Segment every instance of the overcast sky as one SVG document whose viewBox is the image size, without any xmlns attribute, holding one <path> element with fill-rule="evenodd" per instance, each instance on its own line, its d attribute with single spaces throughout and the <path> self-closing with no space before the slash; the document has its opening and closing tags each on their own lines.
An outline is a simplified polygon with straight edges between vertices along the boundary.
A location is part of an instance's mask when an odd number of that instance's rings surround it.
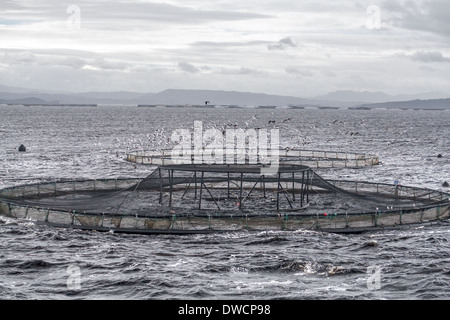
<svg viewBox="0 0 450 320">
<path fill-rule="evenodd" d="M 438 91 L 450 94 L 450 8 L 448 0 L 359 0 L 338 1 L 266 0 L 170 1 L 132 0 L 64 1 L 0 0 L 0 85 L 72 92 L 97 91 L 121 91 L 158 92 L 169 88 L 230 90 L 310 97 L 338 90 L 381 91 L 391 94 L 402 94 Z"/>
</svg>

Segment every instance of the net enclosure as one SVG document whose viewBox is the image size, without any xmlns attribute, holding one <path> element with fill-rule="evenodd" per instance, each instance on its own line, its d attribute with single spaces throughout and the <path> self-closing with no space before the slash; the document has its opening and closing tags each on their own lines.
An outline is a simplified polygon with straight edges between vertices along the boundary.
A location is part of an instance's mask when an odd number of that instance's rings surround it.
<svg viewBox="0 0 450 320">
<path fill-rule="evenodd" d="M 380 163 L 378 155 L 360 153 L 335 151 L 313 150 L 308 150 L 296 148 L 280 148 L 277 153 L 280 162 L 291 164 L 295 164 L 308 166 L 312 168 L 356 168 L 379 165 Z M 173 149 L 165 149 L 155 150 L 140 150 L 128 152 L 126 157 L 127 161 L 140 164 L 161 166 L 162 165 L 169 165 L 176 164 L 173 155 Z M 185 157 L 183 163 L 195 163 L 195 149 L 188 152 L 191 156 Z M 248 149 L 233 147 L 233 152 L 247 154 L 248 157 Z M 224 155 L 221 163 L 227 163 L 227 148 L 220 151 Z M 201 151 L 206 154 L 210 154 L 216 150 L 206 148 Z"/>
<path fill-rule="evenodd" d="M 260 164 L 229 165 L 223 164 L 205 164 L 161 165 L 144 179 L 66 180 L 13 187 L 0 190 L 0 214 L 18 218 L 32 219 L 39 223 L 53 226 L 122 233 L 151 234 L 171 233 L 178 234 L 240 231 L 245 230 L 297 230 L 301 229 L 348 233 L 405 226 L 422 223 L 431 223 L 448 218 L 450 213 L 450 194 L 427 189 L 370 182 L 326 180 L 308 166 L 296 164 L 281 163 L 276 174 L 264 174 L 262 170 L 264 166 Z"/>
</svg>

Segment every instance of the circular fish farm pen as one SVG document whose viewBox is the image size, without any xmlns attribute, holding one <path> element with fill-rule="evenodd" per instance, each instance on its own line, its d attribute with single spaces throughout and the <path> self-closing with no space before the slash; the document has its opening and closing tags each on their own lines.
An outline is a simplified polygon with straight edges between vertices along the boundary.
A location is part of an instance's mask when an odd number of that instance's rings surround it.
<svg viewBox="0 0 450 320">
<path fill-rule="evenodd" d="M 373 155 L 361 153 L 341 152 L 317 150 L 308 150 L 293 148 L 283 148 L 278 151 L 279 161 L 285 163 L 303 165 L 313 168 L 355 168 L 378 165 L 380 163 L 377 155 Z M 151 165 L 168 165 L 175 164 L 172 149 L 166 149 L 158 150 L 142 150 L 129 152 L 126 157 L 127 161 L 140 164 Z M 196 150 L 192 149 L 190 153 L 191 157 L 183 157 L 183 163 L 194 163 L 194 157 Z M 211 154 L 212 150 L 202 150 L 202 153 Z M 225 158 L 227 151 L 225 148 L 222 152 Z M 239 152 L 239 148 L 234 148 L 237 152 Z M 222 162 L 226 164 L 226 159 Z M 181 158 L 178 156 L 177 161 Z M 245 152 L 244 148 L 241 152 Z"/>
<path fill-rule="evenodd" d="M 437 222 L 448 218 L 450 214 L 450 194 L 432 190 L 405 186 L 366 182 L 325 180 L 308 166 L 282 162 L 275 174 L 265 174 L 261 164 L 228 165 L 208 164 L 159 165 L 147 178 L 68 181 L 60 181 L 12 187 L 0 190 L 0 214 L 11 217 L 29 219 L 51 226 L 122 233 L 147 234 L 181 234 L 237 231 L 300 230 L 312 230 L 342 233 L 351 233 Z"/>
</svg>

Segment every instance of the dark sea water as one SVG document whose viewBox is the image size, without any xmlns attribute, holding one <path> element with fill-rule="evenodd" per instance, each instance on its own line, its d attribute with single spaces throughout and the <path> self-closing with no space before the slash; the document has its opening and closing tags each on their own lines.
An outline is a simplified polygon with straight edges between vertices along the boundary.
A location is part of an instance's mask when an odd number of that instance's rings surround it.
<svg viewBox="0 0 450 320">
<path fill-rule="evenodd" d="M 436 225 L 415 226 L 411 228 L 350 235 L 342 235 L 308 231 L 288 232 L 238 232 L 219 234 L 175 236 L 171 235 L 142 236 L 59 229 L 37 225 L 32 221 L 0 217 L 0 299 L 165 299 L 199 300 L 350 299 L 366 300 L 379 299 L 446 300 L 450 298 L 450 221 L 443 221 Z M 380 157 L 382 165 L 357 169 L 320 169 L 319 173 L 327 178 L 393 183 L 397 179 L 404 185 L 423 187 L 450 192 L 442 185 L 444 181 L 450 182 L 450 112 L 414 110 L 324 110 L 316 109 L 294 110 L 287 109 L 265 110 L 248 109 L 140 108 L 131 106 L 55 107 L 0 106 L 0 188 L 61 178 L 76 179 L 87 178 L 146 177 L 154 168 L 125 162 L 127 151 L 168 146 L 167 139 L 176 128 L 192 129 L 194 121 L 202 121 L 204 128 L 223 128 L 226 124 L 240 128 L 279 128 L 281 145 L 309 149 L 372 153 Z M 16 151 L 21 143 L 27 147 L 26 153 Z"/>
</svg>

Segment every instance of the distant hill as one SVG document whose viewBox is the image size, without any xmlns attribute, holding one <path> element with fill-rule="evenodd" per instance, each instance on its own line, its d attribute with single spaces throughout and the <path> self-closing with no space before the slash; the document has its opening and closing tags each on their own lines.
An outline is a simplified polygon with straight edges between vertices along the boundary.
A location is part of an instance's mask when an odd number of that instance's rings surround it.
<svg viewBox="0 0 450 320">
<path fill-rule="evenodd" d="M 392 100 L 393 97 L 389 95 L 382 92 L 369 92 L 367 91 L 359 92 L 347 90 L 337 91 L 321 96 L 315 98 L 315 99 L 337 101 L 346 102 L 373 103 L 384 102 Z"/>
<path fill-rule="evenodd" d="M 376 103 L 364 104 L 352 107 L 356 109 L 373 108 L 387 108 L 410 109 L 420 109 L 431 110 L 450 109 L 450 99 L 435 99 L 425 100 L 415 99 L 417 100 L 401 101 L 395 101 L 380 103 Z"/>
<path fill-rule="evenodd" d="M 27 97 L 29 98 L 21 98 L 17 99 L 9 100 L 0 99 L 0 104 L 57 104 L 60 102 L 56 101 L 47 101 L 37 98 L 31 97 Z"/>
<path fill-rule="evenodd" d="M 204 105 L 207 100 L 210 105 L 242 105 L 263 106 L 272 105 L 276 106 L 295 105 L 309 106 L 313 105 L 328 106 L 342 106 L 346 105 L 340 102 L 334 105 L 332 101 L 320 101 L 291 96 L 272 95 L 259 93 L 213 90 L 193 90 L 169 89 L 158 93 L 115 92 L 97 92 L 75 93 L 61 93 L 33 92 L 29 94 L 21 90 L 15 90 L 15 92 L 0 92 L 0 103 L 7 103 L 2 101 L 27 101 L 31 97 L 45 101 L 58 101 L 62 104 L 124 104 L 128 105 L 149 104 L 185 105 L 189 104 L 196 105 Z"/>
<path fill-rule="evenodd" d="M 137 99 L 143 102 L 149 102 L 161 104 L 204 104 L 208 100 L 210 104 L 219 105 L 275 105 L 279 106 L 293 104 L 309 104 L 313 101 L 297 97 L 287 96 L 272 95 L 260 93 L 241 92 L 233 91 L 207 90 L 181 90 L 169 89 L 156 94 L 144 95 Z"/>
<path fill-rule="evenodd" d="M 359 104 L 374 103 L 379 103 L 395 101 L 426 100 L 439 99 L 443 99 L 448 98 L 448 95 L 440 92 L 431 92 L 421 93 L 415 94 L 391 95 L 381 92 L 358 91 L 344 90 L 332 92 L 322 96 L 314 97 L 314 99 L 319 100 L 328 100 L 335 101 L 348 102 L 355 105 Z"/>
<path fill-rule="evenodd" d="M 284 106 L 330 108 L 417 108 L 435 109 L 448 108 L 448 98 L 441 93 L 431 93 L 397 96 L 391 96 L 381 92 L 338 91 L 314 98 L 305 98 L 293 96 L 274 95 L 261 93 L 215 90 L 198 90 L 170 89 L 155 93 L 146 93 L 122 91 L 112 92 L 83 92 L 79 93 L 44 91 L 30 89 L 9 87 L 0 85 L 0 103 L 35 104 L 63 104 L 67 105 L 84 104 L 157 105 L 205 105 L 206 100 L 211 105 L 264 106 Z M 407 97 L 424 96 L 428 97 L 441 96 L 445 97 L 427 100 L 407 99 Z"/>
</svg>

